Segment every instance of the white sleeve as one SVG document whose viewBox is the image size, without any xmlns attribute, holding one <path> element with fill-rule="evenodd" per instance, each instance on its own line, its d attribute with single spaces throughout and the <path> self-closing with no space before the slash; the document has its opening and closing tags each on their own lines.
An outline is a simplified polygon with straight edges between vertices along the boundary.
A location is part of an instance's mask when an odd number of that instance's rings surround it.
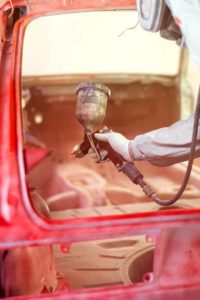
<svg viewBox="0 0 200 300">
<path fill-rule="evenodd" d="M 137 136 L 132 140 L 130 144 L 135 160 L 146 160 L 154 165 L 161 166 L 166 166 L 187 160 L 189 155 L 190 151 L 192 136 L 194 116 L 193 113 L 188 119 L 179 121 L 173 124 L 169 127 L 162 128 Z M 198 137 L 196 146 L 195 157 L 200 156 L 200 124 L 199 126 Z"/>
</svg>

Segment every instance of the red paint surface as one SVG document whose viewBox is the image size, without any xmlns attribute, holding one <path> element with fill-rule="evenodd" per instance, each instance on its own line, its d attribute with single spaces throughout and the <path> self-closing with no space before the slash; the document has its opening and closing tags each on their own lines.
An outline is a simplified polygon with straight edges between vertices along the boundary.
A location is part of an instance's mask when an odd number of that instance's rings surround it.
<svg viewBox="0 0 200 300">
<path fill-rule="evenodd" d="M 29 147 L 25 149 L 25 158 L 27 169 L 27 171 L 31 170 L 35 166 L 43 159 L 50 155 L 51 151 L 49 151 L 49 150 L 37 147 Z"/>
<path fill-rule="evenodd" d="M 25 178 L 25 169 L 23 153 L 20 107 L 20 87 L 21 49 L 25 27 L 32 17 L 49 12 L 94 9 L 129 8 L 134 6 L 135 1 L 100 0 L 90 1 L 55 1 L 30 1 L 30 15 L 24 20 L 19 21 L 15 28 L 13 39 L 5 40 L 4 29 L 6 22 L 3 14 L 1 14 L 1 36 L 3 43 L 0 65 L 0 162 L 1 169 L 0 178 L 0 245 L 2 249 L 28 245 L 42 245 L 55 243 L 61 241 L 66 241 L 70 242 L 82 240 L 91 240 L 138 234 L 145 234 L 156 238 L 156 247 L 154 269 L 154 282 L 132 286 L 95 289 L 91 291 L 86 290 L 78 292 L 61 292 L 50 298 L 58 299 L 149 299 L 182 299 L 199 299 L 200 291 L 199 285 L 200 271 L 200 262 L 199 258 L 200 250 L 199 240 L 200 230 L 200 210 L 195 209 L 187 210 L 162 211 L 150 213 L 139 213 L 134 215 L 114 216 L 107 216 L 99 218 L 86 218 L 56 222 L 39 217 L 33 210 L 30 203 Z M 9 8 L 10 2 L 1 1 L 3 10 Z M 27 1 L 13 1 L 13 5 L 27 5 Z M 40 296 L 29 297 L 36 300 Z M 43 299 L 49 299 L 51 296 L 44 296 Z"/>
</svg>

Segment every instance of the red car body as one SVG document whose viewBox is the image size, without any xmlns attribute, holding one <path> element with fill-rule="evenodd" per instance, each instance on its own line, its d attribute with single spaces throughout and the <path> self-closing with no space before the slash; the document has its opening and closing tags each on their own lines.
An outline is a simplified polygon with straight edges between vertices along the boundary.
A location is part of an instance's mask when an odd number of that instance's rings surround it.
<svg viewBox="0 0 200 300">
<path fill-rule="evenodd" d="M 65 243 L 65 247 L 69 247 L 73 242 L 103 239 L 143 234 L 155 241 L 155 252 L 153 277 L 149 277 L 142 283 L 133 285 L 86 289 L 78 291 L 58 290 L 52 294 L 28 296 L 32 299 L 41 298 L 46 299 L 134 299 L 139 300 L 164 299 L 193 299 L 199 299 L 200 291 L 200 209 L 161 210 L 156 212 L 147 212 L 134 214 L 97 217 L 89 217 L 67 220 L 50 220 L 37 214 L 30 203 L 26 179 L 26 166 L 23 145 L 20 96 L 21 90 L 21 66 L 23 37 L 27 25 L 36 17 L 59 12 L 68 12 L 92 10 L 131 9 L 135 7 L 135 0 L 96 0 L 90 1 L 84 0 L 72 1 L 55 0 L 47 1 L 33 0 L 29 1 L 19 0 L 8 1 L 0 0 L 0 33 L 1 37 L 0 54 L 0 246 L 3 251 L 19 251 L 13 248 L 26 247 L 23 253 L 19 253 L 17 260 L 22 266 L 28 265 L 29 257 L 26 261 L 25 251 L 29 256 L 29 249 L 36 246 L 42 246 L 45 250 L 39 254 L 41 264 L 50 249 L 49 245 Z M 54 264 L 49 253 L 46 268 L 39 278 L 43 277 L 46 273 L 50 274 L 49 281 L 56 279 L 54 265 L 50 273 L 46 271 L 49 265 Z M 22 273 L 18 270 L 16 278 L 20 277 Z M 34 268 L 37 268 L 38 260 L 36 260 Z M 37 282 L 36 274 L 32 282 Z M 18 299 L 28 298 L 26 296 L 22 296 Z M 54 284 L 47 282 L 46 286 Z M 35 252 L 39 251 L 34 247 Z"/>
</svg>

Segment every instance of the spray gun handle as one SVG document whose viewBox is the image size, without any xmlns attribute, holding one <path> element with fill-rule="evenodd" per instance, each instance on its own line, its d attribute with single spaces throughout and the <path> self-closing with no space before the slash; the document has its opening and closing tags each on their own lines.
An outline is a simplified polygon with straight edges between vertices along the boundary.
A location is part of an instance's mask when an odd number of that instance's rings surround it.
<svg viewBox="0 0 200 300">
<path fill-rule="evenodd" d="M 127 175 L 127 176 L 132 182 L 136 184 L 143 185 L 143 176 L 140 172 L 135 166 L 133 162 L 129 162 L 125 160 L 122 156 L 113 150 L 109 143 L 100 141 L 95 138 L 94 135 L 97 131 L 92 134 L 92 136 L 96 147 L 98 144 L 98 148 L 106 150 L 108 152 L 107 156 L 111 162 L 115 165 L 118 170 L 118 171 L 122 172 Z M 80 145 L 76 145 L 71 153 L 76 155 L 75 156 L 80 158 L 86 155 L 88 152 L 91 146 L 87 136 L 85 133 L 84 140 Z"/>
<path fill-rule="evenodd" d="M 136 168 L 134 163 L 129 161 L 127 161 L 119 154 L 115 152 L 112 148 L 109 143 L 105 142 L 98 141 L 100 148 L 107 150 L 108 154 L 107 156 L 110 160 L 115 165 L 118 170 L 118 171 L 122 171 L 133 183 L 141 185 L 141 184 L 143 184 L 142 178 L 143 180 L 143 176 L 140 171 Z"/>
<path fill-rule="evenodd" d="M 114 151 L 110 145 L 108 144 L 110 143 L 100 141 L 96 139 L 94 135 L 100 131 L 97 131 L 93 133 L 92 132 L 92 136 L 95 146 L 100 149 L 106 150 L 108 153 L 107 157 L 114 163 L 117 168 L 121 168 L 120 167 L 124 162 L 125 161 L 124 158 Z M 78 158 L 80 158 L 86 155 L 91 147 L 90 141 L 89 140 L 87 134 L 85 134 L 84 137 L 84 139 L 82 143 L 78 145 L 75 145 L 71 154 L 73 154 Z"/>
</svg>

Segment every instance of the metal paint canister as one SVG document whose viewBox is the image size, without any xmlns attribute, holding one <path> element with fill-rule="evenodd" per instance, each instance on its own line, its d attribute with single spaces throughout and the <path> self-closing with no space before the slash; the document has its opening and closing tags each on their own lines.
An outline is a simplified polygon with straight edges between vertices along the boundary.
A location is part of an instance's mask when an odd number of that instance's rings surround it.
<svg viewBox="0 0 200 300">
<path fill-rule="evenodd" d="M 77 96 L 76 116 L 79 121 L 85 129 L 86 131 L 90 131 L 90 132 L 97 126 L 102 123 L 105 117 L 107 102 L 111 95 L 111 93 L 110 89 L 106 86 L 105 85 L 93 82 L 82 82 L 82 83 L 78 85 L 76 90 Z"/>
</svg>

